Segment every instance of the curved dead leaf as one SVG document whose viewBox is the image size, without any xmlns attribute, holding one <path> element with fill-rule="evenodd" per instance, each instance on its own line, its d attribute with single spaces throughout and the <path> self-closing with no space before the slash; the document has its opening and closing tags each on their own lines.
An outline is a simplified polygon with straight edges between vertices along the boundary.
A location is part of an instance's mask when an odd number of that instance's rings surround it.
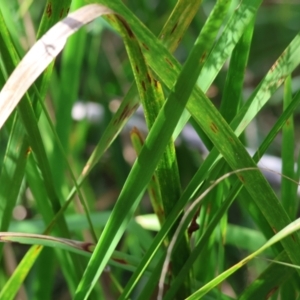
<svg viewBox="0 0 300 300">
<path fill-rule="evenodd" d="M 8 79 L 0 93 L 0 128 L 1 128 L 22 97 L 38 77 L 62 50 L 68 37 L 74 33 L 84 25 L 92 21 L 99 16 L 109 14 L 115 14 L 112 10 L 102 5 L 96 4 L 91 4 L 85 6 L 70 14 L 64 19 L 55 25 L 43 36 L 34 45 L 24 57 Z"/>
</svg>

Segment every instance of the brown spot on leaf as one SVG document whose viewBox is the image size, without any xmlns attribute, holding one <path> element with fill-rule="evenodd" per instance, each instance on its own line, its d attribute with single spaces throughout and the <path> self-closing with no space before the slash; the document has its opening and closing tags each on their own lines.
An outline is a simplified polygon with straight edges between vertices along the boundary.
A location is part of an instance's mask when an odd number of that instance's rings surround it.
<svg viewBox="0 0 300 300">
<path fill-rule="evenodd" d="M 154 188 L 151 188 L 149 192 L 152 196 L 155 202 L 157 203 L 158 201 L 156 191 Z"/>
<path fill-rule="evenodd" d="M 37 245 L 37 247 L 35 249 L 36 252 L 40 251 L 40 250 L 42 247 L 42 245 Z"/>
<path fill-rule="evenodd" d="M 274 228 L 276 227 L 272 227 L 273 232 L 274 232 L 276 235 L 278 231 Z"/>
<path fill-rule="evenodd" d="M 171 31 L 171 34 L 173 34 L 176 29 L 178 25 L 178 21 L 174 26 Z"/>
<path fill-rule="evenodd" d="M 119 118 L 119 120 L 121 120 L 125 119 L 128 114 L 129 109 L 128 105 L 126 105 Z"/>
<path fill-rule="evenodd" d="M 209 203 L 207 207 L 207 209 L 206 213 L 209 215 L 211 211 L 211 204 Z"/>
<path fill-rule="evenodd" d="M 138 108 L 139 104 L 135 104 L 131 109 L 128 105 L 128 103 L 124 108 L 120 116 L 114 120 L 113 124 L 115 125 L 116 124 L 123 121 L 124 120 L 129 117 L 132 113 L 133 112 Z M 112 139 L 111 137 L 110 141 Z"/>
<path fill-rule="evenodd" d="M 149 47 L 144 43 L 142 43 L 142 45 L 145 49 L 149 51 Z"/>
<path fill-rule="evenodd" d="M 167 58 L 165 58 L 165 60 L 173 69 L 173 65 L 171 61 Z"/>
<path fill-rule="evenodd" d="M 129 117 L 132 113 L 137 107 L 139 105 L 135 105 L 131 108 L 127 106 L 126 107 L 123 113 L 124 119 Z"/>
<path fill-rule="evenodd" d="M 155 88 L 158 88 L 158 82 L 155 78 L 154 80 L 154 84 Z"/>
<path fill-rule="evenodd" d="M 243 176 L 242 175 L 238 175 L 239 178 L 244 185 L 245 181 L 245 180 Z"/>
<path fill-rule="evenodd" d="M 146 85 L 144 81 L 141 81 L 141 85 L 142 85 L 144 91 L 146 91 Z"/>
<path fill-rule="evenodd" d="M 93 248 L 96 246 L 94 244 L 89 242 L 86 242 L 81 245 L 81 246 L 84 251 L 92 253 L 93 252 Z"/>
<path fill-rule="evenodd" d="M 150 77 L 149 73 L 147 73 L 147 78 L 150 84 L 151 84 L 151 75 Z"/>
<path fill-rule="evenodd" d="M 265 299 L 268 299 L 277 291 L 278 287 L 275 287 L 271 289 L 266 296 Z"/>
<path fill-rule="evenodd" d="M 139 74 L 139 67 L 136 65 L 135 67 L 138 74 Z"/>
<path fill-rule="evenodd" d="M 279 62 L 279 58 L 272 66 L 270 70 L 270 72 L 273 72 L 277 66 Z"/>
<path fill-rule="evenodd" d="M 160 208 L 157 212 L 159 216 L 164 216 L 165 214 L 165 212 L 163 208 L 161 206 Z"/>
<path fill-rule="evenodd" d="M 152 175 L 151 179 L 156 185 L 158 183 L 155 175 Z"/>
<path fill-rule="evenodd" d="M 138 128 L 134 126 L 131 131 L 130 134 L 130 135 L 134 135 L 137 139 L 138 138 L 141 145 L 144 143 L 144 140 L 141 133 L 138 129 Z M 154 176 L 152 179 L 155 178 Z"/>
<path fill-rule="evenodd" d="M 121 264 L 127 265 L 127 262 L 126 261 L 122 259 L 112 258 L 113 260 Z"/>
<path fill-rule="evenodd" d="M 212 122 L 210 125 L 211 130 L 215 133 L 217 133 L 219 130 L 215 123 Z"/>
<path fill-rule="evenodd" d="M 278 79 L 277 83 L 277 87 L 278 87 L 284 82 L 285 78 L 283 77 L 282 77 Z"/>
<path fill-rule="evenodd" d="M 177 42 L 177 45 L 179 45 L 182 39 L 182 37 L 180 37 Z"/>
<path fill-rule="evenodd" d="M 59 18 L 60 17 L 61 20 L 63 18 L 64 14 L 64 9 L 61 9 L 60 14 Z"/>
<path fill-rule="evenodd" d="M 49 19 L 52 15 L 52 3 L 49 3 L 46 8 L 46 14 L 48 17 Z"/>
<path fill-rule="evenodd" d="M 201 57 L 200 59 L 200 63 L 204 63 L 203 62 L 205 59 L 207 54 L 208 53 L 204 52 Z"/>
<path fill-rule="evenodd" d="M 30 155 L 32 151 L 31 147 L 28 147 L 26 150 L 26 151 L 25 155 L 28 156 Z"/>
<path fill-rule="evenodd" d="M 108 15 L 104 16 L 110 20 L 110 21 L 115 22 L 114 18 L 112 16 Z"/>
<path fill-rule="evenodd" d="M 135 111 L 139 106 L 139 104 L 135 104 L 131 109 L 131 111 Z"/>
<path fill-rule="evenodd" d="M 126 30 L 128 35 L 130 38 L 134 38 L 134 35 L 131 29 L 125 20 L 121 17 L 117 15 L 116 14 L 116 18 L 121 22 L 123 26 Z"/>
</svg>

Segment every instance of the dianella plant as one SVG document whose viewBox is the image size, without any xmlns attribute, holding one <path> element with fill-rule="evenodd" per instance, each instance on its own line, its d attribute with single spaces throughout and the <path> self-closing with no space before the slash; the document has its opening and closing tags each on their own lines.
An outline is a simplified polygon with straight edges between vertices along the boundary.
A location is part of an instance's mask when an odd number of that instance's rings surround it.
<svg viewBox="0 0 300 300">
<path fill-rule="evenodd" d="M 272 299 L 298 299 L 300 290 L 300 250 L 298 190 L 297 125 L 294 121 L 300 100 L 299 83 L 300 45 L 299 3 L 255 0 L 210 0 L 146 1 L 70 0 L 20 1 L 0 1 L 0 299 Z M 272 164 L 264 160 L 272 154 Z"/>
</svg>

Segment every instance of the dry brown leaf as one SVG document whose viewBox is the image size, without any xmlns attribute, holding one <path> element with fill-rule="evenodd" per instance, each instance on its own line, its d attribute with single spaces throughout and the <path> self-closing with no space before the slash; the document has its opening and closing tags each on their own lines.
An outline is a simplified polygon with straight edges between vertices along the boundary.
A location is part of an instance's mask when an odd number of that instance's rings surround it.
<svg viewBox="0 0 300 300">
<path fill-rule="evenodd" d="M 64 19 L 55 25 L 43 36 L 34 45 L 28 52 L 21 61 L 8 79 L 0 93 L 0 128 L 1 128 L 28 89 L 60 52 L 63 48 L 68 37 L 74 33 L 84 25 L 92 21 L 99 16 L 109 14 L 115 14 L 112 10 L 104 6 L 97 4 L 91 4 L 85 6 L 70 14 Z"/>
</svg>

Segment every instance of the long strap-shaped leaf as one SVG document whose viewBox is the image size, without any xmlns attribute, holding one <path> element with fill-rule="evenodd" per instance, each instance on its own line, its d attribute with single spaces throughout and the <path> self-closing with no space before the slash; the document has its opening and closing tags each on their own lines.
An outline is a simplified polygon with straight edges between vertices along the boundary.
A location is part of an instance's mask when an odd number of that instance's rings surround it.
<svg viewBox="0 0 300 300">
<path fill-rule="evenodd" d="M 90 261 L 75 294 L 75 299 L 87 299 L 94 285 L 97 281 L 105 266 L 113 250 L 116 246 L 123 233 L 126 226 L 139 202 L 147 184 L 148 183 L 157 164 L 174 130 L 183 111 L 201 70 L 203 63 L 201 59 L 206 51 L 206 40 L 211 38 L 206 28 L 202 35 L 207 39 L 199 37 L 196 42 L 181 72 L 171 93 L 159 114 L 146 140 L 141 152 L 130 173 L 129 178 L 132 180 L 127 180 L 122 190 L 108 222 L 100 238 Z M 183 79 L 189 78 L 188 83 Z M 131 204 L 127 205 L 130 198 Z M 164 137 L 163 141 L 160 137 Z"/>
<path fill-rule="evenodd" d="M 200 92 L 197 101 L 192 98 L 188 105 L 189 109 L 195 118 L 214 142 L 218 149 L 233 168 L 239 168 L 247 166 L 254 166 L 253 162 L 244 148 L 223 120 L 207 98 Z M 237 134 L 241 132 L 271 95 L 283 81 L 284 77 L 288 75 L 299 64 L 300 38 L 298 34 L 279 60 L 274 65 L 261 84 L 233 122 L 233 126 L 239 123 Z M 259 206 L 273 228 L 275 232 L 284 227 L 289 221 L 286 214 L 283 210 L 276 197 L 265 180 L 261 175 L 252 173 L 246 174 L 244 183 L 248 188 L 252 198 L 256 200 Z M 246 11 L 252 6 L 258 5 L 259 1 L 243 1 L 237 10 L 236 15 L 240 17 L 243 15 L 245 23 L 247 19 Z M 273 218 L 271 212 L 276 212 L 276 217 Z M 234 26 L 230 22 L 228 26 Z M 197 108 L 201 106 L 201 111 Z M 254 188 L 250 187 L 254 183 Z M 284 243 L 290 239 L 285 239 Z M 289 242 L 291 247 L 293 242 Z M 222 43 L 224 41 L 222 36 Z M 244 9 L 245 13 L 241 10 Z"/>
<path fill-rule="evenodd" d="M 31 151 L 28 140 L 25 136 L 26 134 L 25 129 L 17 115 L 15 119 L 12 127 L 8 126 L 10 129 L 10 141 L 6 150 L 6 158 L 4 161 L 1 172 L 1 181 L 0 190 L 1 200 L 4 204 L 0 212 L 1 226 L 2 230 L 7 230 L 8 225 L 17 196 L 24 174 L 26 163 Z M 12 43 L 4 21 L 1 14 L 1 36 L 2 52 L 7 73 L 11 73 L 19 61 L 19 59 Z M 44 29 L 56 22 L 67 13 L 70 0 L 64 0 L 59 2 L 48 1 L 46 7 L 52 6 L 50 16 L 46 10 L 43 19 Z M 80 273 L 80 261 L 72 255 L 73 263 L 67 258 L 66 253 L 61 253 L 60 257 L 62 264 L 62 269 L 65 275 L 71 274 L 66 277 L 71 291 L 74 290 L 74 285 L 77 280 L 75 274 L 77 271 L 77 278 Z M 59 202 L 51 186 L 51 181 L 47 181 L 46 184 L 50 191 L 49 198 L 51 199 L 53 207 L 59 207 Z M 58 223 L 59 233 L 68 237 L 68 231 L 63 217 Z M 47 80 L 43 80 L 48 76 L 43 76 L 38 85 L 39 91 L 46 90 L 47 84 Z M 30 107 L 29 101 L 26 95 L 19 112 L 24 113 L 22 109 Z M 46 70 L 46 74 L 51 74 L 51 67 Z M 72 265 L 76 266 L 74 274 Z M 35 117 L 32 117 L 33 122 L 36 122 Z M 48 197 L 39 199 L 42 201 Z M 33 253 L 37 255 L 38 251 Z M 1 243 L 0 249 L 3 248 Z M 33 136 L 29 135 L 30 139 Z M 29 126 L 29 123 L 25 124 Z"/>
<path fill-rule="evenodd" d="M 91 243 L 87 242 L 82 242 L 80 241 L 54 237 L 45 235 L 37 234 L 29 233 L 31 234 L 26 233 L 4 232 L 0 232 L 0 242 L 15 242 L 26 245 L 37 245 L 60 249 L 68 251 L 79 254 L 83 256 L 90 257 L 95 245 Z M 116 265 L 123 269 L 133 271 L 138 264 L 140 260 L 132 256 L 115 251 L 112 257 L 110 262 L 114 265 Z M 152 271 L 150 267 L 149 269 L 150 273 Z"/>
<path fill-rule="evenodd" d="M 256 251 L 242 260 L 238 263 L 221 274 L 219 275 L 209 283 L 205 285 L 189 297 L 186 299 L 191 300 L 196 300 L 200 299 L 208 292 L 213 288 L 223 281 L 237 270 L 249 262 L 249 261 L 269 247 L 287 237 L 291 235 L 296 233 L 294 232 L 300 229 L 300 218 L 291 223 L 284 228 L 275 235 L 269 240 L 260 248 Z"/>
<path fill-rule="evenodd" d="M 284 60 L 280 59 L 279 61 L 275 63 L 269 74 L 264 81 L 255 92 L 251 98 L 248 105 L 243 111 L 235 120 L 237 124 L 242 118 L 243 120 L 240 126 L 239 131 L 243 130 L 245 127 L 257 112 L 264 103 L 268 100 L 270 96 L 278 86 L 282 80 L 281 77 L 290 72 L 299 64 L 299 55 L 297 55 L 297 51 L 299 48 L 297 44 L 297 36 L 294 42 L 290 45 L 290 50 L 285 53 L 289 52 L 292 54 L 288 56 L 290 62 L 286 61 L 283 65 Z M 243 119 L 243 115 L 248 111 L 251 112 L 251 118 Z M 268 191 L 272 194 L 272 197 L 277 205 L 278 207 L 278 201 L 268 187 Z M 225 140 L 226 144 L 231 139 L 227 137 Z M 260 195 L 256 195 L 256 200 L 262 195 L 260 192 Z M 291 67 L 283 72 L 283 71 L 287 66 Z M 277 214 L 281 216 L 282 211 L 280 207 L 281 212 Z M 231 153 L 237 153 L 233 149 Z M 194 111 L 195 111 L 197 106 L 195 104 Z M 205 115 L 202 110 L 201 114 Z M 254 6 L 257 4 L 252 2 Z M 199 120 L 201 117 L 199 112 L 199 114 Z M 266 197 L 264 201 L 268 201 Z M 213 155 L 216 155 L 216 150 Z M 247 113 L 247 117 L 250 115 Z M 248 155 L 245 152 L 244 155 Z M 277 226 L 276 218 L 275 222 Z M 164 63 L 160 61 L 162 64 Z M 199 184 L 199 182 L 196 183 Z"/>
<path fill-rule="evenodd" d="M 64 45 L 66 38 L 77 30 L 83 25 L 103 13 L 112 13 L 112 11 L 100 5 L 91 5 L 78 12 L 73 14 L 62 22 L 53 27 L 33 48 L 22 61 L 7 82 L 1 93 L 0 100 L 3 110 L 1 111 L 2 117 L 2 124 L 11 112 L 14 107 L 31 84 L 55 57 L 60 51 Z M 123 27 L 122 29 L 125 33 L 130 34 L 130 30 L 123 20 Z M 30 262 L 34 261 L 36 255 L 31 256 Z M 27 80 L 25 74 L 30 75 Z M 38 62 L 37 58 L 42 59 Z M 12 89 L 14 89 L 14 93 L 12 93 Z"/>
<path fill-rule="evenodd" d="M 169 40 L 172 40 L 172 43 L 169 42 L 170 48 L 175 49 L 184 31 L 182 28 L 183 27 L 186 29 L 192 17 L 196 11 L 196 7 L 202 1 L 195 1 L 191 7 L 189 4 L 189 8 L 193 9 L 194 7 L 193 13 L 188 13 L 188 9 L 184 9 L 181 17 L 184 17 L 184 19 L 181 19 L 179 23 L 175 20 L 171 17 L 167 24 L 162 33 L 162 38 L 166 33 L 167 35 L 169 28 L 173 33 Z M 106 147 L 111 143 L 112 139 L 111 135 L 116 135 L 120 129 L 114 129 L 118 126 L 121 127 L 121 125 L 125 123 L 129 116 L 131 111 L 134 111 L 136 107 L 136 102 L 132 103 L 133 108 L 131 109 L 127 101 L 123 101 L 121 109 L 120 108 L 120 113 L 116 115 L 114 119 L 119 122 L 112 120 L 114 125 L 108 133 L 108 141 Z M 181 9 L 184 5 L 184 1 L 180 1 L 176 7 L 181 11 Z M 28 252 L 28 258 L 32 263 L 32 258 Z M 99 156 L 99 153 L 103 153 L 101 149 L 95 157 Z M 32 248 L 33 252 L 31 253 L 35 254 L 38 252 L 33 249 Z M 26 265 L 27 271 L 30 264 L 27 263 Z M 131 97 L 129 92 L 127 99 Z M 180 26 L 183 21 L 184 25 Z M 106 139 L 104 138 L 104 142 L 106 142 Z M 90 166 L 89 162 L 87 166 Z M 83 182 L 79 180 L 79 183 Z M 24 274 L 23 270 L 21 274 Z M 176 27 L 176 30 L 173 28 Z M 187 15 L 187 17 L 183 16 Z M 176 22 L 176 24 L 173 23 Z M 175 30 L 175 35 L 174 33 Z M 17 268 L 20 269 L 22 268 Z"/>
<path fill-rule="evenodd" d="M 225 2 L 219 1 L 215 6 L 209 18 L 205 24 L 201 32 L 201 38 L 205 41 L 205 45 L 203 49 L 203 53 L 209 52 L 209 51 L 213 45 L 215 39 L 218 33 L 219 28 L 221 25 L 223 20 L 227 13 L 227 10 L 229 7 L 230 2 Z M 137 276 L 141 276 L 141 274 L 137 275 L 137 273 L 135 273 L 130 280 L 122 294 L 121 299 L 126 299 L 129 295 L 133 288 L 136 282 Z M 177 201 L 173 201 L 172 206 L 166 211 L 166 218 L 172 210 L 170 208 L 173 208 L 178 200 L 179 197 L 173 199 Z M 184 252 L 179 246 L 176 250 L 176 254 L 181 252 L 182 257 Z M 183 256 L 182 260 L 186 260 L 188 258 Z M 174 232 L 171 231 L 169 234 L 173 235 Z M 160 163 L 157 168 L 160 169 Z M 172 262 L 172 270 L 174 264 Z M 176 274 L 178 271 L 176 269 Z"/>
<path fill-rule="evenodd" d="M 180 65 L 159 42 L 156 38 L 128 9 L 122 2 L 117 3 L 100 0 L 98 2 L 104 3 L 116 11 L 123 15 L 135 31 L 143 47 L 142 48 L 149 64 L 154 69 L 165 84 L 171 88 L 173 85 L 180 69 Z M 239 5 L 240 9 L 244 12 L 244 18 L 240 18 L 239 14 L 235 13 L 228 23 L 220 39 L 217 43 L 212 52 L 204 63 L 202 73 L 208 74 L 200 81 L 200 86 L 206 91 L 217 74 L 219 70 L 229 56 L 231 51 L 237 42 L 248 23 L 254 15 L 262 0 L 251 1 L 249 0 Z M 132 87 L 123 100 L 120 108 L 114 116 L 110 126 L 105 131 L 94 152 L 86 164 L 78 181 L 78 186 L 82 183 L 91 170 L 126 122 L 136 109 L 138 105 L 138 101 L 134 101 L 135 90 Z M 188 119 L 190 115 L 186 110 L 180 125 L 174 132 L 175 137 L 178 135 Z M 190 100 L 197 104 L 200 96 L 197 87 L 195 87 Z M 67 198 L 69 199 L 74 196 L 76 190 L 74 187 Z M 174 41 L 178 40 L 177 30 L 174 30 Z M 171 29 L 177 29 L 176 22 Z M 190 110 L 191 112 L 196 108 L 191 105 Z M 224 50 L 224 42 L 228 43 Z M 216 56 L 222 59 L 215 60 Z M 239 31 L 234 29 L 239 27 Z M 164 30 L 161 37 L 163 39 Z M 172 36 L 171 33 L 167 34 Z"/>
<path fill-rule="evenodd" d="M 88 9 L 92 6 L 87 6 L 78 11 L 71 14 L 61 22 L 52 27 L 32 48 L 23 59 L 7 81 L 0 94 L 0 109 L 1 113 L 0 124 L 0 129 L 20 100 L 25 93 L 32 84 L 60 52 L 64 46 L 67 38 L 85 24 L 93 20 L 97 16 L 112 13 L 112 10 L 100 5 L 93 5 L 94 10 Z"/>
<path fill-rule="evenodd" d="M 240 181 L 236 180 L 237 181 L 233 184 L 229 194 L 223 203 L 221 208 L 213 218 L 209 225 L 195 246 L 183 269 L 181 271 L 179 275 L 174 281 L 175 289 L 169 292 L 165 295 L 166 299 L 172 299 L 176 290 L 176 288 L 180 282 L 186 275 L 186 274 L 193 265 L 193 264 L 201 252 L 205 244 L 224 213 L 225 213 L 232 203 L 242 187 L 242 183 Z M 256 152 L 253 158 L 255 162 L 258 162 L 260 158 L 265 152 L 280 130 L 288 118 L 300 103 L 300 93 L 297 93 L 290 105 L 286 109 L 282 115 L 278 120 L 262 144 Z M 159 234 L 162 234 L 165 230 L 165 226 L 164 226 Z M 154 239 L 158 239 L 158 235 L 157 237 Z"/>
<path fill-rule="evenodd" d="M 197 115 L 196 117 L 200 120 L 205 117 L 201 125 L 206 126 L 207 132 L 211 138 L 219 146 L 218 148 L 230 163 L 233 168 L 241 167 L 240 162 L 244 162 L 242 166 L 254 166 L 254 165 L 251 159 L 248 155 L 243 147 L 220 116 L 216 112 L 214 107 L 210 103 L 203 94 L 201 98 L 204 102 L 201 101 L 206 110 L 202 112 L 204 116 Z M 277 211 L 277 221 L 279 214 L 284 225 L 290 221 L 287 218 L 274 194 L 270 189 L 261 174 L 258 171 L 257 174 L 248 174 L 242 179 L 248 188 L 250 193 L 252 193 L 253 198 L 259 199 L 263 194 L 264 205 L 260 204 L 264 213 L 270 215 L 270 209 Z M 260 181 L 259 185 L 260 189 L 254 190 L 251 185 L 257 180 Z M 288 243 L 287 248 L 293 246 L 292 241 L 286 240 L 282 243 Z M 270 217 L 268 222 L 274 223 L 274 219 Z M 275 229 L 278 225 L 282 227 L 282 224 L 275 223 Z M 269 199 L 273 199 L 272 204 L 269 204 Z M 220 140 L 222 135 L 222 139 L 223 145 L 221 145 Z M 137 180 L 140 185 L 142 180 Z M 225 143 L 227 146 L 226 150 L 224 147 Z M 164 131 L 159 132 L 164 134 Z M 238 157 L 235 157 L 236 153 Z"/>
<path fill-rule="evenodd" d="M 297 52 L 299 48 L 297 44 L 297 36 L 295 40 L 290 47 L 290 51 L 285 52 L 292 54 L 287 56 L 290 62 L 285 62 L 281 59 L 277 62 L 271 70 L 269 74 L 265 79 L 263 83 L 259 87 L 251 99 L 250 98 L 249 104 L 235 120 L 237 124 L 243 119 L 243 121 L 239 128 L 239 132 L 241 132 L 257 112 L 262 106 L 269 98 L 270 96 L 282 81 L 282 76 L 285 76 L 291 72 L 299 63 L 297 60 L 299 60 L 299 56 Z M 203 70 L 203 80 L 207 74 Z M 258 193 L 254 198 L 259 199 L 261 192 L 259 196 Z M 277 199 L 271 196 L 278 205 Z M 226 138 L 226 144 L 231 139 Z M 283 215 L 279 211 L 278 216 Z M 193 111 L 197 108 L 196 104 Z M 257 5 L 256 4 L 252 1 L 253 5 Z M 161 60 L 159 63 L 164 64 Z M 291 68 L 283 70 L 287 67 Z M 264 201 L 268 201 L 266 197 Z M 221 41 L 219 45 L 223 46 L 222 45 Z M 199 120 L 201 117 L 199 113 Z M 224 41 L 225 37 L 221 40 Z M 211 60 L 212 66 L 214 65 Z M 204 115 L 203 110 L 201 113 Z M 244 1 L 244 2 L 246 6 L 246 1 Z M 225 50 L 227 52 L 227 46 Z M 245 112 L 247 113 L 245 118 Z M 243 5 L 241 4 L 240 9 Z M 249 119 L 250 113 L 251 117 Z M 214 156 L 216 153 L 214 151 Z M 224 51 L 224 44 L 223 49 Z M 248 3 L 249 6 L 249 0 Z M 216 62 L 219 63 L 219 61 Z"/>
</svg>

